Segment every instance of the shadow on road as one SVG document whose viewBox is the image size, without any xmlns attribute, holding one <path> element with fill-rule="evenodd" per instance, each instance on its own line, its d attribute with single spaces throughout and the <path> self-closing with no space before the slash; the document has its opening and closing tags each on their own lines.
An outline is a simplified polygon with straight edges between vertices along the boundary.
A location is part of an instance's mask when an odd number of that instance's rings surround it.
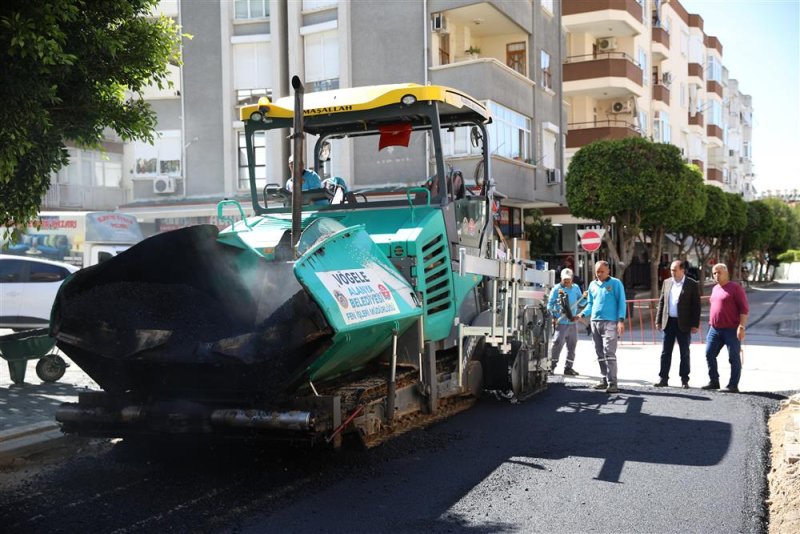
<svg viewBox="0 0 800 534">
<path fill-rule="evenodd" d="M 43 422 L 41 421 L 55 422 L 53 415 L 60 404 L 71 398 L 76 399 L 79 393 L 87 389 L 69 384 L 55 383 L 27 384 L 12 384 L 6 387 L 0 387 L 0 431 L 29 424 Z"/>
</svg>

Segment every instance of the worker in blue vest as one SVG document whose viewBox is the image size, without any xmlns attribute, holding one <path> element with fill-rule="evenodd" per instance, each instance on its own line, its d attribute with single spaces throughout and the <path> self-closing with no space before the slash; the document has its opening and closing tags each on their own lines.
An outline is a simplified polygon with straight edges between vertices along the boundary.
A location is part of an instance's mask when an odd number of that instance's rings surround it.
<svg viewBox="0 0 800 534">
<path fill-rule="evenodd" d="M 608 393 L 618 393 L 617 376 L 617 362 L 616 353 L 618 338 L 624 334 L 626 311 L 626 301 L 624 288 L 622 282 L 618 279 L 610 276 L 609 264 L 605 261 L 598 261 L 595 267 L 595 280 L 588 285 L 588 302 L 586 308 L 580 313 L 579 317 L 591 316 L 591 323 L 592 335 L 602 377 L 602 381 L 593 388 L 598 389 L 604 389 Z"/>
</svg>

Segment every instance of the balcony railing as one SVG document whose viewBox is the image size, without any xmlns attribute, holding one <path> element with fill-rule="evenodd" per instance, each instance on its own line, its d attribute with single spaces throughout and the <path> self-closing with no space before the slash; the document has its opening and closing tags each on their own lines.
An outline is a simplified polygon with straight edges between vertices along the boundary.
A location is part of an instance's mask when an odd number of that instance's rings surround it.
<svg viewBox="0 0 800 534">
<path fill-rule="evenodd" d="M 653 84 L 653 99 L 664 103 L 668 105 L 670 104 L 670 92 L 669 88 L 664 85 L 658 84 Z"/>
<path fill-rule="evenodd" d="M 305 83 L 305 90 L 307 93 L 339 89 L 339 78 L 332 78 L 330 79 L 321 80 L 310 82 Z"/>
<path fill-rule="evenodd" d="M 702 128 L 704 125 L 704 119 L 703 114 L 698 112 L 693 115 L 689 113 L 688 120 L 689 126 L 698 126 Z"/>
<path fill-rule="evenodd" d="M 602 53 L 572 56 L 567 57 L 563 66 L 563 81 L 567 82 L 609 77 L 623 77 L 631 80 L 641 87 L 643 80 L 643 73 L 639 65 L 623 52 L 609 52 Z"/>
<path fill-rule="evenodd" d="M 578 148 L 597 140 L 606 139 L 621 139 L 641 136 L 641 132 L 631 121 L 625 120 L 601 120 L 568 124 L 567 143 L 567 148 Z"/>
<path fill-rule="evenodd" d="M 688 75 L 700 78 L 701 80 L 704 79 L 703 66 L 697 63 L 688 63 Z"/>
<path fill-rule="evenodd" d="M 722 141 L 723 139 L 723 131 L 721 127 L 715 124 L 707 124 L 707 137 L 715 137 Z"/>
<path fill-rule="evenodd" d="M 635 0 L 562 0 L 562 16 L 567 16 L 600 11 L 611 10 L 626 11 L 638 20 L 642 20 L 642 6 Z"/>
<path fill-rule="evenodd" d="M 60 209 L 64 208 L 90 210 L 113 210 L 131 200 L 129 192 L 121 188 L 113 187 L 89 186 L 69 184 L 57 184 L 53 183 L 42 200 L 42 207 L 46 209 Z"/>
<path fill-rule="evenodd" d="M 691 162 L 692 163 L 698 167 L 702 172 L 704 169 L 704 163 L 702 160 L 698 159 L 692 159 Z"/>
<path fill-rule="evenodd" d="M 670 48 L 669 34 L 664 28 L 660 27 L 653 27 L 652 32 L 652 41 L 655 43 L 660 43 L 668 49 Z"/>
<path fill-rule="evenodd" d="M 723 89 L 722 85 L 718 81 L 712 80 L 708 80 L 706 83 L 706 88 L 707 92 L 717 94 L 721 99 L 723 96 Z"/>
<path fill-rule="evenodd" d="M 720 183 L 724 183 L 723 171 L 717 167 L 709 166 L 707 169 L 707 177 L 709 181 L 715 181 Z"/>
</svg>

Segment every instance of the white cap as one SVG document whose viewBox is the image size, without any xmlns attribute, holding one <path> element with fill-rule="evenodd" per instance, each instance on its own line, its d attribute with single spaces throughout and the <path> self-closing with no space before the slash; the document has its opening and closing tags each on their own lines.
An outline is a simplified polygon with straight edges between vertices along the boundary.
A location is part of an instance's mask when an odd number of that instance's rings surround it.
<svg viewBox="0 0 800 534">
<path fill-rule="evenodd" d="M 561 272 L 560 276 L 561 276 L 562 281 L 564 279 L 573 279 L 573 272 L 572 270 L 568 268 L 564 268 Z"/>
<path fill-rule="evenodd" d="M 294 159 L 293 160 L 293 155 L 290 155 L 288 159 L 288 163 L 291 164 L 292 164 Z"/>
</svg>

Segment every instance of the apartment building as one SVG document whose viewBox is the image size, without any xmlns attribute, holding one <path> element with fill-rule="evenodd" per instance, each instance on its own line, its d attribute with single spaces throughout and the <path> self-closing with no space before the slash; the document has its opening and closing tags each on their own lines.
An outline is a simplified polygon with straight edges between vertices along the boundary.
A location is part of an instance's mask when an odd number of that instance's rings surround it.
<svg viewBox="0 0 800 534">
<path fill-rule="evenodd" d="M 701 168 L 707 182 L 744 195 L 752 194 L 753 169 L 750 150 L 752 137 L 752 103 L 750 97 L 741 93 L 737 82 L 728 78 L 728 72 L 723 63 L 723 46 L 719 39 L 705 32 L 702 15 L 688 13 L 678 0 L 562 0 L 563 24 L 568 33 L 566 55 L 563 66 L 564 92 L 568 105 L 568 128 L 565 167 L 579 148 L 597 139 L 617 139 L 632 136 L 647 136 L 657 142 L 670 143 L 680 147 L 685 159 Z"/>
<path fill-rule="evenodd" d="M 117 209 L 136 214 L 148 234 L 191 224 L 216 222 L 216 203 L 223 198 L 237 198 L 248 208 L 249 198 L 242 123 L 238 121 L 238 108 L 263 96 L 276 98 L 289 95 L 289 79 L 299 74 L 308 92 L 364 85 L 408 82 L 440 84 L 461 89 L 486 103 L 495 117 L 490 129 L 494 179 L 503 195 L 502 225 L 508 236 L 522 234 L 523 208 L 564 205 L 563 163 L 566 120 L 560 69 L 565 44 L 558 1 L 549 0 L 506 1 L 426 0 L 397 2 L 328 0 L 226 0 L 214 2 L 161 1 L 160 11 L 175 19 L 192 38 L 183 42 L 183 67 L 173 69 L 173 89 L 151 90 L 145 95 L 158 116 L 158 139 L 155 144 L 110 142 L 108 156 L 77 151 L 72 164 L 61 172 L 53 188 L 74 190 L 75 174 L 85 173 L 90 183 L 101 183 L 106 194 L 101 202 L 85 194 L 69 205 L 49 194 L 46 208 Z M 334 141 L 332 162 L 324 173 L 344 177 L 353 188 L 405 180 L 418 185 L 433 173 L 431 150 L 424 142 L 379 151 L 368 139 Z M 282 183 L 287 179 L 288 132 L 272 132 L 257 140 L 259 184 Z M 462 171 L 469 183 L 476 179 L 479 157 L 470 144 L 468 131 L 453 131 L 444 136 L 448 164 Z M 90 177 L 100 160 L 105 168 L 101 176 Z"/>
</svg>

